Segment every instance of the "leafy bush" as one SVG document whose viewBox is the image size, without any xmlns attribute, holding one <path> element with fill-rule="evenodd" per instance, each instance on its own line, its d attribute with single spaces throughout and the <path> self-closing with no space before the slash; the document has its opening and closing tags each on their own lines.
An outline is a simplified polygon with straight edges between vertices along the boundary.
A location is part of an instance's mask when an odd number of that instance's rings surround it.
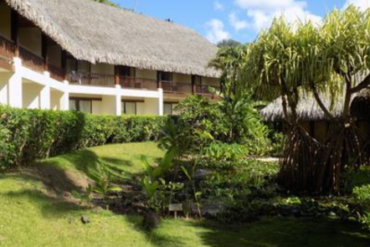
<svg viewBox="0 0 370 247">
<path fill-rule="evenodd" d="M 254 160 L 245 160 L 240 162 L 229 162 L 231 163 L 223 162 L 218 163 L 213 167 L 217 168 L 217 172 L 214 172 L 206 177 L 201 183 L 201 186 L 205 194 L 212 196 L 227 196 L 227 198 L 234 200 L 234 199 L 241 198 L 245 199 L 246 196 L 253 197 L 267 197 L 275 195 L 276 191 L 275 181 L 278 171 L 278 163 L 267 163 Z M 208 163 L 206 167 L 210 168 L 211 167 Z M 224 167 L 220 166 L 225 163 Z"/>
<path fill-rule="evenodd" d="M 221 143 L 214 142 L 204 149 L 204 153 L 207 157 L 209 159 L 212 161 L 237 161 L 249 154 L 248 153 L 248 149 L 245 146 L 237 144 L 233 144 Z"/>
<path fill-rule="evenodd" d="M 356 186 L 353 190 L 353 194 L 355 198 L 357 203 L 362 207 L 363 212 L 360 216 L 359 221 L 363 224 L 369 229 L 370 229 L 370 184 L 366 184 L 368 185 L 364 185 L 357 187 Z"/>
<path fill-rule="evenodd" d="M 364 204 L 368 206 L 369 210 L 370 208 L 370 184 L 366 185 L 364 185 L 360 187 L 355 187 L 353 191 L 353 193 L 356 199 L 360 204 Z"/>
<path fill-rule="evenodd" d="M 249 154 L 264 154 L 269 148 L 269 141 L 267 137 L 268 131 L 267 127 L 263 124 L 258 112 L 254 107 L 254 103 L 247 99 L 233 100 L 224 99 L 216 103 L 210 103 L 207 98 L 193 95 L 187 98 L 177 106 L 176 110 L 180 113 L 178 117 L 178 122 L 180 122 L 182 127 L 179 131 L 190 135 L 193 149 L 192 151 L 199 153 L 203 147 L 207 147 L 215 141 L 230 144 L 234 143 L 241 144 L 248 148 Z"/>
<path fill-rule="evenodd" d="M 16 109 L 5 106 L 0 106 L 0 170 L 2 170 L 22 165 L 28 165 L 36 160 L 88 147 L 113 143 L 138 142 L 159 139 L 166 117 L 147 117 L 141 116 L 129 117 L 101 116 L 72 112 Z"/>
</svg>

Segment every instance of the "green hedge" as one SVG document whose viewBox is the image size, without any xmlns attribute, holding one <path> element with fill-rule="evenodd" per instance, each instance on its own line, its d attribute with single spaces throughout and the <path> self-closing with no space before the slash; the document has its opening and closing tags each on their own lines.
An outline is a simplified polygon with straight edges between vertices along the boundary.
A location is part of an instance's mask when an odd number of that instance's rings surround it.
<svg viewBox="0 0 370 247">
<path fill-rule="evenodd" d="M 160 136 L 161 130 L 166 118 L 162 117 L 135 116 L 131 117 L 101 116 L 72 112 L 16 109 L 5 106 L 0 106 L 0 170 L 8 169 L 14 167 L 22 165 L 30 164 L 36 160 L 88 147 L 114 143 L 140 142 L 142 141 L 157 140 Z"/>
</svg>

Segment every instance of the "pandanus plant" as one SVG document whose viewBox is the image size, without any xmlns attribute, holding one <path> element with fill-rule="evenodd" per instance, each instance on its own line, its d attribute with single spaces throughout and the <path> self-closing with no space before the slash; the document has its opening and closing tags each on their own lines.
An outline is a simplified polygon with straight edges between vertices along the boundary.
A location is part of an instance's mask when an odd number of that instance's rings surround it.
<svg viewBox="0 0 370 247">
<path fill-rule="evenodd" d="M 345 166 L 356 166 L 370 162 L 368 153 L 364 148 L 366 141 L 354 123 L 354 119 L 350 112 L 351 100 L 357 93 L 370 86 L 370 35 L 369 31 L 370 25 L 369 10 L 363 12 L 353 6 L 349 6 L 346 10 L 335 10 L 329 14 L 318 24 L 310 22 L 297 22 L 289 25 L 283 18 L 275 19 L 270 29 L 261 33 L 255 42 L 249 45 L 244 66 L 238 81 L 240 87 L 248 90 L 252 89 L 264 98 L 280 96 L 284 115 L 284 122 L 289 128 L 285 156 L 281 164 L 281 180 L 284 185 L 294 190 L 316 193 L 340 193 L 341 175 Z M 301 120 L 297 114 L 297 106 L 303 94 L 311 94 L 324 114 L 326 119 L 331 120 L 328 137 L 324 142 L 319 142 L 301 126 Z M 331 107 L 324 103 L 323 96 L 329 97 L 332 103 L 337 102 L 343 106 L 340 116 L 334 117 Z"/>
</svg>

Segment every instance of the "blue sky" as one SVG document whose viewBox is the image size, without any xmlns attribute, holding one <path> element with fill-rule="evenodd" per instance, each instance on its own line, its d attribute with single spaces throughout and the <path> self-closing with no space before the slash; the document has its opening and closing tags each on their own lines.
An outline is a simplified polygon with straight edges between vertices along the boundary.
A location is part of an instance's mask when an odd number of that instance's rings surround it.
<svg viewBox="0 0 370 247">
<path fill-rule="evenodd" d="M 288 21 L 303 20 L 311 20 L 318 23 L 323 16 L 334 8 L 343 8 L 350 3 L 362 8 L 370 7 L 370 0 L 112 0 L 124 7 L 133 9 L 137 12 L 161 19 L 170 19 L 177 23 L 191 28 L 215 43 L 223 39 L 228 38 L 234 39 L 244 43 L 249 42 L 254 40 L 260 30 L 268 27 L 273 17 L 279 15 L 284 15 Z"/>
</svg>

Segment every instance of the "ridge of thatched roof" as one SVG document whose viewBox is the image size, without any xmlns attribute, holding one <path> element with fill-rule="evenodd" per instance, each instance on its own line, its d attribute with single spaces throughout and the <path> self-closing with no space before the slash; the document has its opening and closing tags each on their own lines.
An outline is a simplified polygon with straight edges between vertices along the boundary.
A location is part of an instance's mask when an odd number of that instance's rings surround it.
<svg viewBox="0 0 370 247">
<path fill-rule="evenodd" d="M 299 120 L 308 121 L 327 120 L 325 114 L 318 104 L 313 95 L 312 92 L 308 92 L 300 89 L 300 96 L 297 107 L 297 117 Z M 321 99 L 323 103 L 330 112 L 334 118 L 339 118 L 343 112 L 343 107 L 345 92 L 343 88 L 343 92 L 333 96 L 328 90 L 319 93 Z M 282 97 L 280 96 L 260 111 L 262 116 L 265 121 L 280 121 L 285 118 L 282 105 Z M 351 112 L 354 116 L 361 117 L 360 112 L 365 110 L 359 108 L 366 108 L 370 114 L 370 107 L 364 106 L 364 101 L 370 101 L 370 89 L 367 88 L 362 90 L 358 94 L 352 95 L 351 104 Z M 365 79 L 365 78 L 370 72 L 369 70 L 359 72 L 354 75 L 353 80 L 356 86 Z M 290 114 L 290 110 L 288 106 L 288 114 Z"/>
<path fill-rule="evenodd" d="M 217 54 L 217 47 L 193 30 L 176 24 L 160 20 L 130 11 L 116 8 L 88 0 L 5 0 L 9 5 L 23 16 L 31 21 L 64 49 L 78 59 L 96 63 L 96 62 L 135 67 L 139 68 L 212 77 L 219 77 L 221 72 L 207 67 L 208 62 Z"/>
<path fill-rule="evenodd" d="M 300 120 L 305 121 L 309 120 L 310 121 L 322 120 L 325 119 L 325 114 L 317 103 L 312 93 L 308 92 L 301 93 L 299 101 L 297 105 L 297 118 Z M 282 104 L 282 97 L 279 97 L 262 109 L 261 114 L 264 120 L 269 121 L 280 121 L 284 119 L 284 114 Z M 343 100 L 344 94 L 338 95 L 335 101 L 332 100 L 328 93 L 322 93 L 320 98 L 322 99 L 323 103 L 335 118 L 339 118 L 343 110 Z M 288 106 L 288 114 L 291 112 Z"/>
</svg>

